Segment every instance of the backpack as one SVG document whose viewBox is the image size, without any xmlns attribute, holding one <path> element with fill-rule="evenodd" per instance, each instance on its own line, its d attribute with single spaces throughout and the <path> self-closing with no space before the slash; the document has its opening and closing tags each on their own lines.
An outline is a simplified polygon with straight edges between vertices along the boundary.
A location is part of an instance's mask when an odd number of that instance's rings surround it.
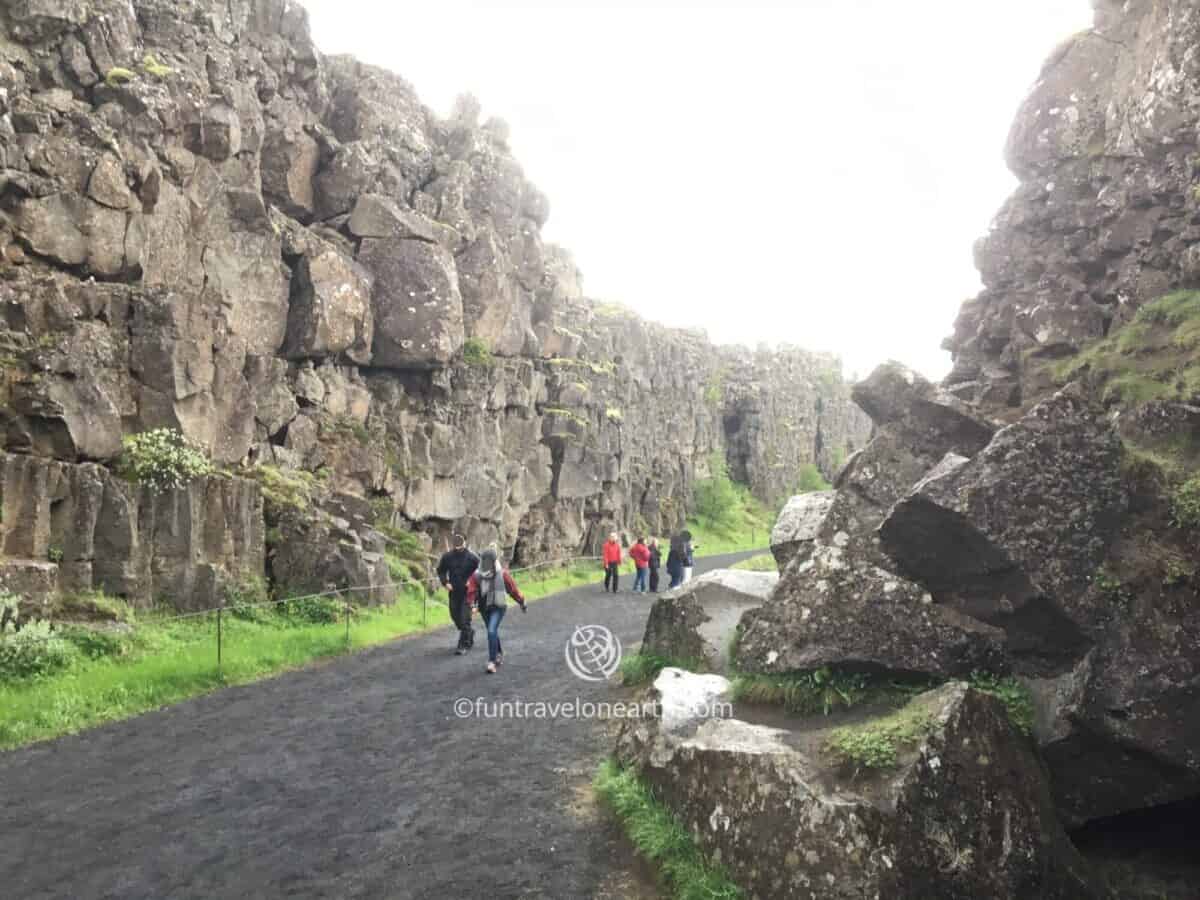
<svg viewBox="0 0 1200 900">
<path fill-rule="evenodd" d="M 507 607 L 507 590 L 503 572 L 498 565 L 491 577 L 486 576 L 481 572 L 477 571 L 479 599 L 478 604 L 480 610 L 485 611 L 493 607 L 502 609 Z"/>
</svg>

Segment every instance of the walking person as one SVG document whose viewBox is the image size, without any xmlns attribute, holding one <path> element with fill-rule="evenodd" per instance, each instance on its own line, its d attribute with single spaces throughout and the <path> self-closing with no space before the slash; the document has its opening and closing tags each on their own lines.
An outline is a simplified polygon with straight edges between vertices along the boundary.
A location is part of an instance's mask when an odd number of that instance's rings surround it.
<svg viewBox="0 0 1200 900">
<path fill-rule="evenodd" d="M 455 654 L 461 656 L 473 647 L 474 629 L 471 622 L 471 607 L 467 599 L 468 581 L 480 564 L 479 558 L 467 548 L 465 536 L 456 533 L 452 538 L 453 548 L 444 554 L 439 561 L 436 572 L 442 586 L 449 590 L 449 610 L 452 621 L 459 631 L 459 636 Z"/>
<path fill-rule="evenodd" d="M 681 536 L 684 542 L 683 551 L 684 556 L 683 561 L 683 565 L 682 582 L 685 583 L 691 580 L 694 566 L 693 554 L 698 545 L 693 546 L 691 532 L 684 530 Z"/>
<path fill-rule="evenodd" d="M 467 585 L 468 602 L 479 611 L 487 631 L 489 660 L 486 667 L 486 673 L 495 674 L 503 659 L 499 628 L 507 609 L 507 602 L 509 595 L 517 602 L 523 613 L 527 611 L 526 601 L 509 573 L 500 563 L 495 550 L 489 548 L 481 553 L 478 569 L 470 576 Z"/>
<path fill-rule="evenodd" d="M 647 580 L 650 557 L 650 551 L 642 537 L 638 537 L 636 541 L 629 551 L 629 555 L 635 564 L 635 580 L 633 588 L 634 593 L 647 593 Z"/>
<path fill-rule="evenodd" d="M 617 532 L 612 532 L 603 546 L 602 558 L 605 569 L 604 589 L 607 593 L 611 585 L 611 590 L 614 594 L 618 592 L 619 572 L 619 567 L 622 560 L 622 551 Z"/>
<path fill-rule="evenodd" d="M 683 581 L 683 575 L 685 554 L 683 542 L 680 535 L 675 535 L 671 538 L 666 567 L 670 579 L 669 584 L 669 590 L 678 587 Z"/>
<path fill-rule="evenodd" d="M 650 554 L 648 563 L 649 573 L 649 589 L 651 593 L 658 593 L 659 585 L 659 572 L 662 561 L 661 551 L 658 542 L 656 538 L 651 538 L 649 545 L 649 550 Z"/>
</svg>

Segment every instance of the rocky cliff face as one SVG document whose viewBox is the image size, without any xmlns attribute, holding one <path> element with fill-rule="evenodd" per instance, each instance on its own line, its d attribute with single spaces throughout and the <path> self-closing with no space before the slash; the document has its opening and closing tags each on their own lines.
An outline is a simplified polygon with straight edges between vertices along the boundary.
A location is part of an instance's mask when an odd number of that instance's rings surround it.
<svg viewBox="0 0 1200 900">
<path fill-rule="evenodd" d="M 177 429 L 226 467 L 264 465 L 321 475 L 322 524 L 296 546 L 313 548 L 317 532 L 346 551 L 303 579 L 310 586 L 380 575 L 378 523 L 419 529 L 436 541 L 451 528 L 465 530 L 475 543 L 497 540 L 519 561 L 590 550 L 611 526 L 664 531 L 681 523 L 695 477 L 704 475 L 711 452 L 728 450 L 733 469 L 766 501 L 783 496 L 803 462 L 817 461 L 827 470 L 865 440 L 870 425 L 850 402 L 835 361 L 795 351 L 753 355 L 716 349 L 700 334 L 667 329 L 585 299 L 570 256 L 540 239 L 549 206 L 507 150 L 503 122 L 482 123 L 469 101 L 442 120 L 421 105 L 410 86 L 389 72 L 316 52 L 302 8 L 286 0 L 16 0 L 0 10 L 0 313 L 3 317 L 0 431 L 13 471 L 37 458 L 57 492 L 4 491 L 5 522 L 26 502 L 51 518 L 61 495 L 78 506 L 77 484 L 104 479 L 127 434 L 165 426 Z M 89 543 L 63 535 L 61 561 L 42 559 L 44 547 L 5 545 L 6 552 L 49 564 L 51 582 L 145 596 L 159 590 L 143 578 L 134 589 L 85 565 L 95 557 Z M 178 528 L 188 571 L 210 563 L 227 577 L 262 568 L 260 555 L 202 547 Z M 138 568 L 140 549 L 106 549 L 122 566 Z M 295 564 L 311 555 L 275 545 L 268 556 Z M 234 519 L 255 516 L 258 502 L 249 487 Z M 203 600 L 180 575 L 181 605 Z M 271 525 L 275 543 L 303 530 Z M 225 544 L 255 539 L 254 533 L 232 529 Z M 222 518 L 198 497 L 205 521 Z"/>
<path fill-rule="evenodd" d="M 986 289 L 962 308 L 947 346 L 956 363 L 947 383 L 954 392 L 1001 414 L 1029 406 L 1048 391 L 1045 362 L 1071 355 L 1129 319 L 1139 307 L 1173 289 L 1200 284 L 1200 194 L 1194 188 L 1200 165 L 1197 138 L 1200 61 L 1194 51 L 1200 34 L 1200 9 L 1186 0 L 1095 0 L 1096 26 L 1065 41 L 1050 58 L 1017 117 L 1007 145 L 1007 164 L 1022 182 L 976 247 L 976 259 Z"/>
<path fill-rule="evenodd" d="M 839 677 L 887 683 L 915 678 L 922 685 L 962 679 L 1024 695 L 1039 758 L 1002 766 L 1015 782 L 1000 789 L 975 781 L 940 751 L 934 759 L 955 770 L 957 796 L 985 797 L 988 809 L 1024 790 L 1047 796 L 1055 809 L 1027 830 L 1048 837 L 1064 824 L 1108 884 L 1000 884 L 967 888 L 969 865 L 918 864 L 921 886 L 893 892 L 905 896 L 1036 896 L 1191 897 L 1196 893 L 1195 839 L 1200 776 L 1200 577 L 1194 558 L 1200 529 L 1200 221 L 1200 8 L 1177 0 L 1094 0 L 1097 26 L 1066 41 L 1049 60 L 1010 133 L 1008 163 L 1023 181 L 976 249 L 986 291 L 963 306 L 948 344 L 956 368 L 941 387 L 894 363 L 883 366 L 854 388 L 855 399 L 876 424 L 872 439 L 843 469 L 832 492 L 795 498 L 771 537 L 782 576 L 770 599 L 742 615 L 733 666 L 745 675 L 823 684 Z M 836 740 L 813 760 L 789 761 L 788 770 L 806 772 L 803 782 L 737 796 L 724 787 L 771 778 L 741 774 L 774 752 L 793 752 L 800 740 L 710 721 L 672 745 L 660 723 L 648 726 L 653 752 L 628 752 L 630 729 L 618 751 L 663 790 L 676 812 L 751 885 L 765 872 L 810 872 L 818 855 L 804 860 L 752 830 L 775 820 L 763 797 L 781 789 L 787 810 L 803 809 Z M 884 735 L 896 722 L 866 713 L 849 731 L 856 740 Z M 992 843 L 984 828 L 957 848 L 977 861 Z M 783 716 L 788 728 L 808 738 L 826 726 Z M 1007 841 L 1022 830 L 1016 814 L 1003 825 Z M 723 815 L 742 828 L 703 828 Z M 931 790 L 921 817 L 937 817 Z M 902 780 L 902 759 L 884 768 Z M 969 740 L 978 743 L 986 729 L 976 724 Z M 1084 871 L 1068 850 L 1067 870 Z M 696 761 L 710 766 L 692 781 Z M 710 778 L 717 763 L 730 778 Z"/>
</svg>

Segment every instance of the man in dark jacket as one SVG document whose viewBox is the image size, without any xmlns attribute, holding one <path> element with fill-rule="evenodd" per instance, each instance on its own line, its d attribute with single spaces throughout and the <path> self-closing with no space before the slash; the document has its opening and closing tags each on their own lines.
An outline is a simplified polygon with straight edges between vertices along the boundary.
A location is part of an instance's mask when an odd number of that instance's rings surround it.
<svg viewBox="0 0 1200 900">
<path fill-rule="evenodd" d="M 474 628 L 471 621 L 472 611 L 467 599 L 467 582 L 479 566 L 479 558 L 467 549 L 465 537 L 456 533 L 452 538 L 453 548 L 442 556 L 437 567 L 437 574 L 442 586 L 449 590 L 449 608 L 451 619 L 459 630 L 459 639 L 455 654 L 462 655 L 473 647 Z"/>
</svg>

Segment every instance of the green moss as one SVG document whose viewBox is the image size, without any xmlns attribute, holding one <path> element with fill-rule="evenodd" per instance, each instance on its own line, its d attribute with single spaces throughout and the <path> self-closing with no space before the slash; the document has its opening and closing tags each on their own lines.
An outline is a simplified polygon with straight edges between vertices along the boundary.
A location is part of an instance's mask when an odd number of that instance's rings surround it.
<svg viewBox="0 0 1200 900">
<path fill-rule="evenodd" d="M 481 338 L 469 338 L 464 342 L 462 350 L 464 362 L 472 366 L 486 368 L 492 367 L 495 363 L 494 357 L 486 343 Z"/>
<path fill-rule="evenodd" d="M 544 361 L 546 365 L 556 368 L 574 368 L 585 369 L 595 375 L 613 375 L 616 370 L 616 364 L 610 361 L 596 361 L 570 357 L 555 357 Z"/>
<path fill-rule="evenodd" d="M 934 729 L 934 718 L 927 702 L 918 697 L 896 712 L 861 724 L 834 729 L 826 747 L 840 762 L 857 770 L 891 768 L 898 764 L 900 749 L 916 744 Z"/>
<path fill-rule="evenodd" d="M 298 470 L 284 470 L 272 465 L 262 464 L 248 470 L 245 475 L 257 481 L 260 485 L 269 515 L 287 509 L 304 512 L 311 508 L 316 486 L 316 478 L 310 473 Z"/>
<path fill-rule="evenodd" d="M 114 88 L 132 81 L 136 78 L 136 73 L 129 69 L 120 67 L 113 67 L 105 74 L 105 81 L 108 86 Z"/>
<path fill-rule="evenodd" d="M 143 71 L 147 74 L 159 79 L 163 79 L 173 74 L 173 69 L 158 62 L 153 54 L 146 54 L 143 59 Z"/>
<path fill-rule="evenodd" d="M 704 392 L 704 400 L 710 406 L 717 406 L 722 402 L 724 395 L 724 386 L 728 371 L 724 368 L 720 368 L 713 371 L 710 375 L 705 385 Z"/>
<path fill-rule="evenodd" d="M 1172 521 L 1178 528 L 1193 529 L 1200 527 L 1200 475 L 1195 475 L 1173 489 L 1170 500 Z"/>
<path fill-rule="evenodd" d="M 542 411 L 544 416 L 561 418 L 569 421 L 578 426 L 586 429 L 589 423 L 583 418 L 573 411 L 568 409 L 555 407 L 545 407 Z"/>
<path fill-rule="evenodd" d="M 608 407 L 606 410 L 606 417 L 610 422 L 619 423 L 623 420 L 623 411 L 617 407 Z"/>
</svg>

